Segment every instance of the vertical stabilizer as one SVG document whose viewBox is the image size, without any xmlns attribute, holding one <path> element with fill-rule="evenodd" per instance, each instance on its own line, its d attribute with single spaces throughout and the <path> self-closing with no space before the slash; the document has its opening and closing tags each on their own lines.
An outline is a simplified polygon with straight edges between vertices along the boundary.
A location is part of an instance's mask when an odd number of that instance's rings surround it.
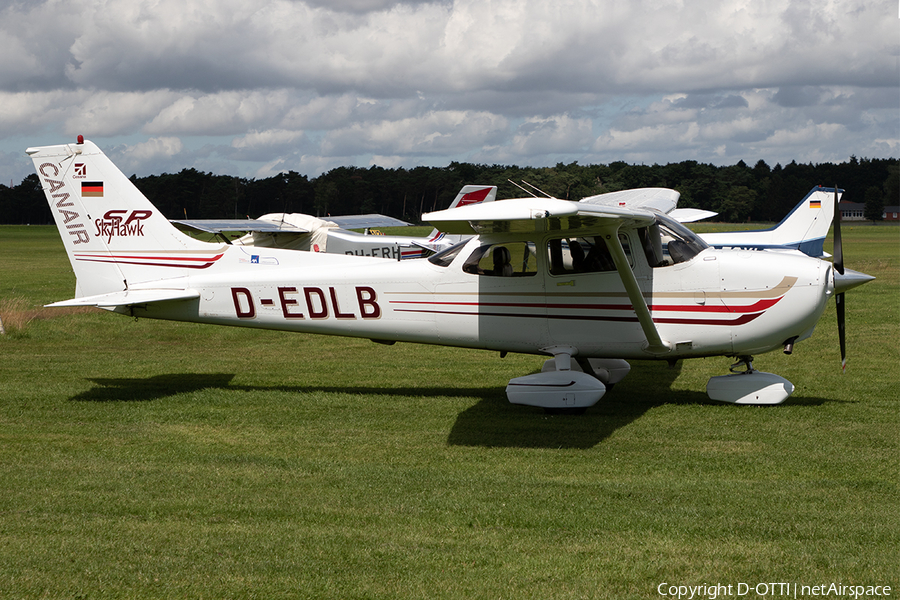
<svg viewBox="0 0 900 600">
<path fill-rule="evenodd" d="M 465 185 L 450 204 L 448 209 L 482 203 L 496 201 L 498 186 Z M 436 228 L 428 235 L 428 244 L 440 243 L 445 235 Z"/>
<path fill-rule="evenodd" d="M 799 250 L 812 257 L 824 257 L 823 244 L 833 220 L 835 196 L 840 197 L 843 191 L 838 189 L 835 195 L 835 188 L 815 187 L 806 195 L 778 225 L 770 229 L 755 231 L 739 231 L 701 234 L 701 238 L 710 245 L 719 248 L 778 249 L 788 249 Z"/>
<path fill-rule="evenodd" d="M 831 188 L 819 187 L 814 189 L 774 228 L 775 243 L 796 248 L 811 256 L 818 257 L 824 255 L 823 244 L 831 225 L 835 212 L 835 198 L 841 198 L 843 190 Z"/>
<path fill-rule="evenodd" d="M 79 143 L 28 149 L 77 279 L 76 297 L 91 296 L 126 290 L 133 284 L 177 277 L 212 264 L 223 254 L 222 246 L 198 241 L 178 231 L 112 162 L 90 141 Z"/>
<path fill-rule="evenodd" d="M 498 188 L 493 186 L 465 185 L 448 208 L 455 208 L 455 207 L 494 201 L 496 198 Z"/>
</svg>

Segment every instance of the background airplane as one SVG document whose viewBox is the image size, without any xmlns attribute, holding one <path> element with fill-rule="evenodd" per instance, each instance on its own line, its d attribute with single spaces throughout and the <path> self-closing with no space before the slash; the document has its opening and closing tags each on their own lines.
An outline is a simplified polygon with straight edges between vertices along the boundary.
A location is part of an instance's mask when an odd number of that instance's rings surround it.
<svg viewBox="0 0 900 600">
<path fill-rule="evenodd" d="M 368 230 L 380 227 L 406 226 L 410 224 L 395 218 L 375 214 L 328 217 L 323 219 L 300 213 L 269 213 L 256 219 L 212 220 L 171 220 L 177 227 L 214 234 L 227 243 L 236 245 L 355 255 L 399 260 L 425 257 L 440 251 L 462 240 L 459 236 L 448 236 L 435 229 L 426 237 L 371 234 Z M 454 199 L 449 208 L 494 201 L 497 193 L 497 186 L 465 185 Z M 248 232 L 233 240 L 225 236 L 229 232 Z M 367 233 L 354 232 L 349 229 L 366 229 Z"/>
<path fill-rule="evenodd" d="M 638 190 L 576 202 L 547 198 L 527 198 L 459 207 L 424 215 L 438 230 L 471 238 L 425 260 L 396 262 L 372 258 L 202 242 L 180 233 L 92 143 L 79 139 L 78 143 L 29 149 L 76 276 L 76 298 L 49 306 L 95 306 L 131 316 L 367 338 L 384 343 L 407 341 L 549 356 L 541 372 L 512 379 L 506 389 L 510 402 L 553 409 L 583 409 L 596 403 L 628 370 L 627 359 L 677 360 L 713 356 L 736 357 L 732 375 L 711 378 L 706 389 L 712 399 L 732 403 L 778 404 L 791 395 L 794 386 L 782 377 L 752 369 L 752 355 L 783 348 L 789 354 L 795 344 L 810 336 L 830 297 L 837 294 L 839 331 L 844 332 L 843 293 L 872 277 L 844 269 L 839 225 L 836 221 L 834 264 L 794 251 L 744 253 L 714 248 L 664 213 L 665 206 L 678 200 L 670 191 Z"/>
</svg>

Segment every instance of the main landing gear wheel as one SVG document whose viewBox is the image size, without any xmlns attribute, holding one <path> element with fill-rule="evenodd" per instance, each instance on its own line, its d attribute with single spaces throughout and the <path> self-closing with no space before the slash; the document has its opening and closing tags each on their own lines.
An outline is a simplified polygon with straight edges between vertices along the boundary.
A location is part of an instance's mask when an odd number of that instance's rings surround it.
<svg viewBox="0 0 900 600">
<path fill-rule="evenodd" d="M 542 372 L 510 380 L 506 389 L 507 397 L 511 403 L 545 408 L 552 414 L 579 414 L 597 402 L 608 390 L 607 384 L 613 384 L 625 377 L 630 369 L 628 363 L 621 360 L 573 359 L 578 350 L 572 346 L 559 345 L 540 349 L 554 357 L 543 364 Z"/>
</svg>

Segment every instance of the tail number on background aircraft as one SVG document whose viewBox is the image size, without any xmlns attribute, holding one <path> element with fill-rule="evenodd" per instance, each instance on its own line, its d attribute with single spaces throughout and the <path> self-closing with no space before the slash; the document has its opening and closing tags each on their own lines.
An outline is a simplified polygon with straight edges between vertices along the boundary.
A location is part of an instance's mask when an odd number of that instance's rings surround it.
<svg viewBox="0 0 900 600">
<path fill-rule="evenodd" d="M 398 245 L 388 247 L 379 247 L 367 249 L 348 250 L 344 253 L 348 255 L 364 256 L 368 256 L 382 258 L 391 258 L 400 260 L 401 256 L 401 251 Z"/>
<path fill-rule="evenodd" d="M 347 312 L 340 306 L 335 287 L 328 287 L 327 291 L 317 287 L 305 287 L 299 290 L 295 287 L 279 287 L 277 298 L 260 298 L 259 303 L 263 306 L 273 306 L 278 303 L 285 319 L 326 319 L 332 316 L 338 319 L 377 319 L 381 317 L 381 309 L 374 289 L 367 286 L 357 286 L 355 290 L 357 302 L 358 312 Z M 253 296 L 249 289 L 235 286 L 231 290 L 236 316 L 242 319 L 251 319 L 256 317 L 256 310 Z"/>
</svg>

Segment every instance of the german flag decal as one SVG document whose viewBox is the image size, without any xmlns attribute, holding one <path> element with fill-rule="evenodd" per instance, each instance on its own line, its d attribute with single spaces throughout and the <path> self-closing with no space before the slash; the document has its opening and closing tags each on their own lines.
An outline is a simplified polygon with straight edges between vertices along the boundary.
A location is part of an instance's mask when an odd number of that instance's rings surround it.
<svg viewBox="0 0 900 600">
<path fill-rule="evenodd" d="M 809 205 L 810 208 L 821 208 L 821 201 L 819 200 L 810 200 Z"/>
<path fill-rule="evenodd" d="M 82 197 L 103 197 L 103 182 L 89 182 L 85 181 L 81 183 L 81 193 Z"/>
</svg>

